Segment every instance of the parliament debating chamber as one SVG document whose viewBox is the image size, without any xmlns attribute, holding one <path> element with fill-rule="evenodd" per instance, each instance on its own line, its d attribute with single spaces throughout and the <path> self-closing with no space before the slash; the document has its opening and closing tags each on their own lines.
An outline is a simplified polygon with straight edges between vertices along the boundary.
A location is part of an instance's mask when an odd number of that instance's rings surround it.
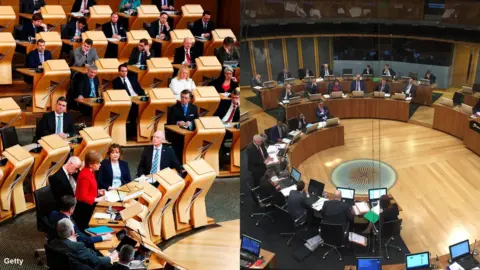
<svg viewBox="0 0 480 270">
<path fill-rule="evenodd" d="M 240 31 L 239 2 L 214 0 L 3 0 L 0 4 L 0 242 L 0 269 L 237 269 L 239 264 L 240 230 L 239 212 L 240 154 L 240 56 L 238 39 Z"/>
<path fill-rule="evenodd" d="M 465 0 L 376 0 L 290 1 L 242 0 L 240 47 L 242 69 L 240 130 L 241 134 L 241 237 L 240 266 L 249 269 L 327 269 L 331 270 L 428 269 L 480 269 L 477 240 L 480 236 L 478 199 L 480 195 L 480 53 L 479 24 L 480 2 Z"/>
</svg>

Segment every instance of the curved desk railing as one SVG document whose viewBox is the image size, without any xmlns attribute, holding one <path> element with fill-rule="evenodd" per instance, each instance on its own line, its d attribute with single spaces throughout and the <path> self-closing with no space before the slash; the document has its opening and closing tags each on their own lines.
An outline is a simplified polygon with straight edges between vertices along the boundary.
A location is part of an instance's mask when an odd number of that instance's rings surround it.
<svg viewBox="0 0 480 270">
<path fill-rule="evenodd" d="M 385 98 L 342 98 L 340 99 L 328 99 L 324 104 L 328 107 L 330 114 L 341 119 L 344 118 L 373 118 L 395 120 L 407 122 L 409 118 L 409 101 L 396 100 Z"/>
</svg>

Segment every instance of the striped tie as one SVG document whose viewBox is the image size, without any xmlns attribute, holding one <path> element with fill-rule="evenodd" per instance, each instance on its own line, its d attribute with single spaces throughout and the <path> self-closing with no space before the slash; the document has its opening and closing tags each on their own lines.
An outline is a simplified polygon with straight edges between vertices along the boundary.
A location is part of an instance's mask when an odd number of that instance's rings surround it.
<svg viewBox="0 0 480 270">
<path fill-rule="evenodd" d="M 152 165 L 151 172 L 149 173 L 154 174 L 157 172 L 159 161 L 159 149 L 155 148 L 155 154 L 154 159 Z"/>
</svg>

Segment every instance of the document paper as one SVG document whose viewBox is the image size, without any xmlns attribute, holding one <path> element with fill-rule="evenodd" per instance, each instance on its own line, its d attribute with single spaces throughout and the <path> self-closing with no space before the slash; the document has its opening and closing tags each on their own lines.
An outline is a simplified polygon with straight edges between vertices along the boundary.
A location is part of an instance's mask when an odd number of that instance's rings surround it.
<svg viewBox="0 0 480 270">
<path fill-rule="evenodd" d="M 351 232 L 349 234 L 349 238 L 348 238 L 350 242 L 356 243 L 363 246 L 367 246 L 367 238 L 361 235 Z"/>
</svg>

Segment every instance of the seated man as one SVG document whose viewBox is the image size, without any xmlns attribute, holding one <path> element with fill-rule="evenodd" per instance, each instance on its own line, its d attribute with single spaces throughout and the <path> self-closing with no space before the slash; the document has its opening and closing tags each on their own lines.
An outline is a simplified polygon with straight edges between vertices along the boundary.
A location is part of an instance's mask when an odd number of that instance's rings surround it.
<svg viewBox="0 0 480 270">
<path fill-rule="evenodd" d="M 86 31 L 88 31 L 88 27 L 85 16 L 78 19 L 79 20 L 73 21 L 73 20 L 69 22 L 63 30 L 61 34 L 62 39 L 66 39 L 75 41 L 79 41 L 82 39 L 81 34 Z"/>
<path fill-rule="evenodd" d="M 198 111 L 196 105 L 190 103 L 191 97 L 191 92 L 188 90 L 183 90 L 181 93 L 180 102 L 178 102 L 169 109 L 167 123 L 169 125 L 177 125 L 180 127 L 190 130 L 194 130 L 195 128 L 194 124 L 194 120 L 199 118 Z"/>
<path fill-rule="evenodd" d="M 382 79 L 381 83 L 377 85 L 375 91 L 383 92 L 388 93 L 389 93 L 389 86 L 386 81 L 385 79 Z"/>
<path fill-rule="evenodd" d="M 319 87 L 316 81 L 312 81 L 307 84 L 306 89 L 310 94 L 315 94 L 319 93 Z"/>
<path fill-rule="evenodd" d="M 336 80 L 333 83 L 329 83 L 328 88 L 328 93 L 331 94 L 333 92 L 342 92 L 342 88 L 340 84 L 338 79 L 334 79 Z"/>
<path fill-rule="evenodd" d="M 132 260 L 134 259 L 134 255 L 135 253 L 134 248 L 130 245 L 126 244 L 128 245 L 123 245 L 118 255 L 118 261 L 113 264 L 112 270 L 125 270 L 130 269 L 129 265 Z"/>
<path fill-rule="evenodd" d="M 44 0 L 20 0 L 20 13 L 35 14 L 40 13 L 40 8 L 46 5 Z"/>
<path fill-rule="evenodd" d="M 29 41 L 30 39 L 34 39 L 36 38 L 36 34 L 42 32 L 48 32 L 47 25 L 43 23 L 43 18 L 41 14 L 37 13 L 32 15 L 32 17 L 31 21 L 24 20 L 23 28 L 21 32 L 20 39 L 24 41 Z"/>
<path fill-rule="evenodd" d="M 351 86 L 351 91 L 366 91 L 366 85 L 364 80 L 361 80 L 361 78 L 360 74 L 357 74 L 356 77 L 356 79 L 352 81 Z"/>
<path fill-rule="evenodd" d="M 62 198 L 66 195 L 74 196 L 76 188 L 76 181 L 73 175 L 79 172 L 79 171 L 82 166 L 82 162 L 77 156 L 71 156 L 68 160 L 56 173 L 50 176 L 48 180 L 55 200 L 58 206 L 62 205 L 61 204 Z"/>
<path fill-rule="evenodd" d="M 314 75 L 313 71 L 308 68 L 303 68 L 305 69 L 300 69 L 298 73 L 300 81 L 301 80 L 302 80 L 306 77 L 310 77 L 314 76 Z"/>
<path fill-rule="evenodd" d="M 333 75 L 333 73 L 329 68 L 328 64 L 324 64 L 322 68 L 320 73 L 320 77 L 323 78 L 326 76 Z"/>
<path fill-rule="evenodd" d="M 288 128 L 282 121 L 278 120 L 277 123 L 277 125 L 271 129 L 270 136 L 272 142 L 280 142 L 283 140 L 281 139 L 287 138 L 288 134 Z"/>
<path fill-rule="evenodd" d="M 197 52 L 201 50 L 198 50 L 194 47 L 192 47 L 193 42 L 192 38 L 185 38 L 182 46 L 175 49 L 174 58 L 173 64 L 184 64 L 188 65 L 195 64 L 195 59 L 200 56 L 202 56 L 202 53 Z M 172 75 L 176 77 L 176 74 Z"/>
<path fill-rule="evenodd" d="M 137 177 L 144 175 L 149 175 L 154 174 L 166 168 L 176 169 L 179 174 L 184 172 L 183 168 L 176 155 L 173 149 L 170 146 L 162 144 L 166 141 L 164 133 L 161 131 L 156 131 L 152 137 L 152 146 L 146 146 L 143 151 L 140 162 L 137 169 Z"/>
<path fill-rule="evenodd" d="M 89 7 L 96 5 L 96 1 L 94 0 L 75 0 L 75 1 L 72 6 L 71 13 L 76 12 L 84 14 L 88 14 L 89 12 Z"/>
<path fill-rule="evenodd" d="M 329 118 L 329 112 L 328 107 L 324 106 L 323 102 L 321 101 L 319 101 L 317 111 L 316 109 L 316 114 L 318 121 L 324 122 L 325 121 Z"/>
<path fill-rule="evenodd" d="M 231 94 L 231 99 L 229 100 L 221 100 L 220 104 L 218 108 L 214 114 L 214 116 L 218 116 L 224 123 L 238 122 L 240 118 L 240 91 L 235 89 Z"/>
<path fill-rule="evenodd" d="M 171 11 L 175 10 L 174 6 L 174 0 L 155 0 L 151 2 L 153 3 L 151 4 L 155 4 L 160 11 Z"/>
<path fill-rule="evenodd" d="M 285 90 L 284 88 L 280 97 L 281 100 L 288 100 L 293 97 L 294 97 L 294 95 L 291 89 L 291 85 L 290 84 L 286 84 L 285 86 Z"/>
<path fill-rule="evenodd" d="M 118 256 L 118 252 L 115 250 L 107 257 L 101 257 L 96 254 L 92 249 L 87 248 L 83 242 L 77 242 L 77 238 L 73 223 L 69 218 L 64 218 L 57 222 L 56 228 L 59 238 L 52 241 L 50 244 L 55 250 L 67 252 L 72 255 L 81 262 L 82 262 L 92 267 L 107 266 L 113 261 L 117 260 Z"/>
<path fill-rule="evenodd" d="M 324 222 L 332 224 L 338 224 L 342 225 L 344 232 L 347 228 L 349 222 L 353 220 L 354 213 L 351 207 L 346 203 L 341 201 L 341 192 L 337 189 L 334 194 L 334 200 L 325 201 L 322 210 L 321 210 Z"/>
<path fill-rule="evenodd" d="M 70 195 L 64 195 L 61 199 L 59 211 L 53 211 L 49 216 L 49 222 L 52 226 L 56 227 L 57 223 L 61 220 L 65 218 L 69 219 L 72 221 L 77 238 L 76 238 L 78 242 L 83 242 L 87 246 L 93 248 L 93 244 L 99 242 L 113 239 L 111 234 L 107 234 L 100 236 L 90 236 L 81 231 L 75 223 L 72 217 L 77 202 L 74 196 Z M 58 238 L 56 231 L 51 232 L 48 239 L 51 241 Z"/>
<path fill-rule="evenodd" d="M 307 198 L 304 190 L 305 188 L 305 184 L 303 181 L 299 181 L 296 186 L 296 190 L 291 190 L 287 199 L 287 205 L 288 203 L 287 209 L 289 213 L 292 217 L 295 220 L 299 219 L 302 215 L 306 214 L 306 209 L 310 207 L 308 206 L 307 202 Z"/>
<path fill-rule="evenodd" d="M 170 33 L 173 29 L 174 28 L 170 26 L 168 22 L 168 14 L 165 12 L 161 12 L 158 20 L 155 21 L 151 23 L 149 30 L 149 34 L 151 38 L 154 38 L 166 41 L 170 41 Z M 154 42 L 151 47 L 155 50 L 157 58 L 161 56 L 162 48 L 162 44 L 159 42 Z"/>
<path fill-rule="evenodd" d="M 128 63 L 129 65 L 146 66 L 146 60 L 151 58 L 152 56 L 153 58 L 153 50 L 150 50 L 150 47 L 147 39 L 144 38 L 139 41 L 138 46 L 133 48 L 129 58 Z"/>
<path fill-rule="evenodd" d="M 427 70 L 425 74 L 424 79 L 428 79 L 430 80 L 430 84 L 435 84 L 436 80 L 436 76 L 432 73 L 431 72 L 430 70 Z"/>
<path fill-rule="evenodd" d="M 45 49 L 45 40 L 41 39 L 38 39 L 36 45 L 36 49 L 32 51 L 27 55 L 26 59 L 26 63 L 28 68 L 35 68 L 35 69 L 43 65 L 43 62 L 47 61 L 52 59 L 52 55 L 51 52 Z"/>
<path fill-rule="evenodd" d="M 250 83 L 251 83 L 251 85 L 252 91 L 256 93 L 258 97 L 260 94 L 260 92 L 254 87 L 263 87 L 263 83 L 261 79 L 261 75 L 260 74 L 256 74 L 254 78 L 253 76 Z"/>
<path fill-rule="evenodd" d="M 43 116 L 41 120 L 42 126 L 42 137 L 53 134 L 57 134 L 64 139 L 73 136 L 77 134 L 77 133 L 72 116 L 66 113 L 67 107 L 67 102 L 66 98 L 62 96 L 58 98 L 56 103 L 55 110 L 50 112 L 46 112 Z"/>
<path fill-rule="evenodd" d="M 292 76 L 290 72 L 289 73 L 288 69 L 284 68 L 281 72 L 277 74 L 277 82 L 285 83 L 284 82 L 284 80 L 288 78 L 292 78 Z"/>
<path fill-rule="evenodd" d="M 372 70 L 370 65 L 366 65 L 366 67 L 363 71 L 362 74 L 372 75 L 372 76 L 374 75 L 374 71 Z"/>
<path fill-rule="evenodd" d="M 215 55 L 221 64 L 223 65 L 224 61 L 236 61 L 238 64 L 240 61 L 240 54 L 238 50 L 234 45 L 234 39 L 231 37 L 226 37 L 223 42 L 223 46 L 219 48 L 215 49 Z"/>
<path fill-rule="evenodd" d="M 403 92 L 406 94 L 406 97 L 410 97 L 414 98 L 416 94 L 416 86 L 413 82 L 413 80 L 414 79 L 410 78 L 408 83 L 406 85 Z"/>
<path fill-rule="evenodd" d="M 385 64 L 384 69 L 382 72 L 382 76 L 390 76 L 395 77 L 396 73 L 390 68 L 389 64 Z"/>
<path fill-rule="evenodd" d="M 105 34 L 106 38 L 115 38 L 119 39 L 127 37 L 126 36 L 126 31 L 124 27 L 119 21 L 119 16 L 117 12 L 113 12 L 111 15 L 111 20 L 108 22 L 102 25 L 102 32 Z"/>
<path fill-rule="evenodd" d="M 87 67 L 95 65 L 95 60 L 98 60 L 99 58 L 95 49 L 96 48 L 91 48 L 93 45 L 93 41 L 90 39 L 86 39 L 82 45 L 82 46 L 78 48 L 73 51 L 73 57 L 71 65 L 79 67 Z"/>
<path fill-rule="evenodd" d="M 205 10 L 202 15 L 202 18 L 197 20 L 193 23 L 193 27 L 191 30 L 192 34 L 196 37 L 202 37 L 206 39 L 211 39 L 211 32 L 216 29 L 215 28 L 213 22 L 209 19 L 211 19 L 211 15 L 210 11 Z"/>
<path fill-rule="evenodd" d="M 76 89 L 76 93 L 74 97 L 77 101 L 81 101 L 85 98 L 99 98 L 99 80 L 97 76 L 96 77 L 97 72 L 97 68 L 93 66 L 89 66 L 87 74 L 82 74 L 78 81 L 78 85 Z M 92 111 L 91 107 L 80 103 L 77 109 L 84 115 L 91 115 Z"/>
</svg>

